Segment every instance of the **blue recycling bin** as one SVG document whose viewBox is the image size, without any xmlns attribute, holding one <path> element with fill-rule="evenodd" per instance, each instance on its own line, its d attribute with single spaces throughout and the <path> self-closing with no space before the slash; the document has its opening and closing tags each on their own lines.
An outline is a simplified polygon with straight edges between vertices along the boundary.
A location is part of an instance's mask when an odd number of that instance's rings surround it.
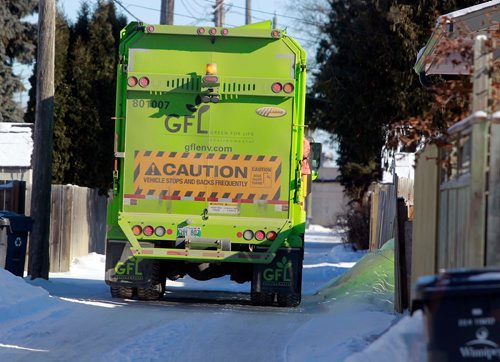
<svg viewBox="0 0 500 362">
<path fill-rule="evenodd" d="M 0 211 L 0 266 L 17 276 L 23 276 L 28 237 L 28 233 L 32 230 L 33 221 L 31 217 L 13 212 L 9 211 Z"/>
</svg>

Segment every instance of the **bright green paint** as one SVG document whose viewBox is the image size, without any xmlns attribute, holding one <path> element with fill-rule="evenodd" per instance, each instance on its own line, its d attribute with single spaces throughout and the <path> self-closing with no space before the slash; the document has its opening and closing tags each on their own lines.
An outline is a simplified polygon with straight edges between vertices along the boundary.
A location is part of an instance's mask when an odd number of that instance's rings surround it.
<svg viewBox="0 0 500 362">
<path fill-rule="evenodd" d="M 177 235 L 177 228 L 189 221 L 189 226 L 201 228 L 202 238 L 228 238 L 233 243 L 260 243 L 236 238 L 236 232 L 248 229 L 276 230 L 280 233 L 276 242 L 262 241 L 261 245 L 271 245 L 271 255 L 282 245 L 302 247 L 302 239 L 297 236 L 304 232 L 305 214 L 302 204 L 304 192 L 300 172 L 304 131 L 305 77 L 305 52 L 295 41 L 281 33 L 279 39 L 272 39 L 270 22 L 228 30 L 230 35 L 213 37 L 196 35 L 196 27 L 154 26 L 153 33 L 145 33 L 144 28 L 133 22 L 123 30 L 120 51 L 121 62 L 118 68 L 116 123 L 117 144 L 115 150 L 121 157 L 116 182 L 115 196 L 108 209 L 109 239 L 129 239 L 135 256 L 179 259 L 179 257 L 142 255 L 138 240 L 129 229 L 134 225 L 162 225 L 173 230 L 172 239 Z M 220 85 L 210 91 L 220 97 L 219 103 L 200 103 L 198 98 L 209 92 L 200 82 L 208 63 L 216 63 Z M 296 90 L 291 94 L 271 92 L 273 82 L 292 83 Z M 149 77 L 149 85 L 145 87 L 127 85 L 127 78 Z M 264 117 L 270 106 L 272 110 L 278 117 Z M 234 201 L 252 199 L 252 195 L 261 202 Z M 140 236 L 139 240 L 152 240 L 156 238 Z M 207 260 L 193 254 L 192 260 Z M 230 260 L 235 255 L 227 254 L 223 259 Z M 217 201 L 209 198 L 215 191 Z M 209 256 L 209 261 L 222 259 Z M 203 185 L 207 180 L 216 184 Z M 257 262 L 249 258 L 245 262 Z"/>
</svg>

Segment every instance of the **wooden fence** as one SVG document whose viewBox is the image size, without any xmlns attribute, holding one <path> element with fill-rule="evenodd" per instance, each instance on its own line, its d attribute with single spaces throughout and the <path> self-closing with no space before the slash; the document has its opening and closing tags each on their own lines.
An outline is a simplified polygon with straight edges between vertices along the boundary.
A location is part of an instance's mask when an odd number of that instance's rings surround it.
<svg viewBox="0 0 500 362">
<path fill-rule="evenodd" d="M 410 285 L 411 285 L 412 242 L 411 233 L 412 225 L 411 220 L 413 212 L 413 180 L 406 178 L 399 178 L 395 176 L 392 184 L 374 184 L 371 188 L 370 237 L 370 250 L 374 250 L 378 249 L 386 242 L 391 239 L 394 239 L 395 249 L 395 310 L 401 312 L 409 306 Z"/>
<path fill-rule="evenodd" d="M 90 252 L 104 253 L 104 248 L 106 228 L 106 212 L 107 200 L 105 196 L 99 196 L 97 190 L 69 185 L 52 185 L 50 241 L 49 251 L 50 255 L 50 272 L 61 272 L 68 271 L 73 257 L 86 255 Z"/>
<path fill-rule="evenodd" d="M 407 218 L 411 219 L 413 211 L 413 180 L 406 178 L 402 178 L 395 177 L 393 183 L 389 184 L 373 184 L 370 189 L 371 193 L 370 230 L 370 250 L 377 250 L 387 241 L 395 237 L 397 232 L 397 198 L 403 198 L 407 207 Z"/>
</svg>

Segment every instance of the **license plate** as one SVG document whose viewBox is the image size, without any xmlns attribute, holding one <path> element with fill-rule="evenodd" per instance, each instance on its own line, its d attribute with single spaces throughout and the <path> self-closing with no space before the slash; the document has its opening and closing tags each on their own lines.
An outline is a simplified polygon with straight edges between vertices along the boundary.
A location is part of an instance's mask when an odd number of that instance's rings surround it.
<svg viewBox="0 0 500 362">
<path fill-rule="evenodd" d="M 177 236 L 180 237 L 201 237 L 201 228 L 199 227 L 182 227 L 177 229 Z"/>
</svg>

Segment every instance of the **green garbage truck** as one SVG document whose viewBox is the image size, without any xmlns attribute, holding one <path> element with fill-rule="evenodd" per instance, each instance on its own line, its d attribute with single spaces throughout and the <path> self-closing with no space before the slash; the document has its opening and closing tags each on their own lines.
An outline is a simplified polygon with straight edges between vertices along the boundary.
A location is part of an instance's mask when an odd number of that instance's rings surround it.
<svg viewBox="0 0 500 362">
<path fill-rule="evenodd" d="M 296 306 L 300 304 L 306 215 L 305 199 L 310 189 L 310 182 L 319 166 L 320 144 L 309 143 L 304 134 L 304 115 L 306 84 L 306 54 L 298 43 L 281 30 L 273 29 L 269 21 L 235 28 L 152 25 L 133 22 L 122 30 L 117 75 L 113 185 L 113 197 L 108 206 L 106 248 L 106 281 L 113 297 L 155 300 L 164 296 L 166 279 L 175 280 L 187 275 L 200 281 L 229 275 L 237 283 L 251 282 L 250 299 L 256 305 Z"/>
</svg>

